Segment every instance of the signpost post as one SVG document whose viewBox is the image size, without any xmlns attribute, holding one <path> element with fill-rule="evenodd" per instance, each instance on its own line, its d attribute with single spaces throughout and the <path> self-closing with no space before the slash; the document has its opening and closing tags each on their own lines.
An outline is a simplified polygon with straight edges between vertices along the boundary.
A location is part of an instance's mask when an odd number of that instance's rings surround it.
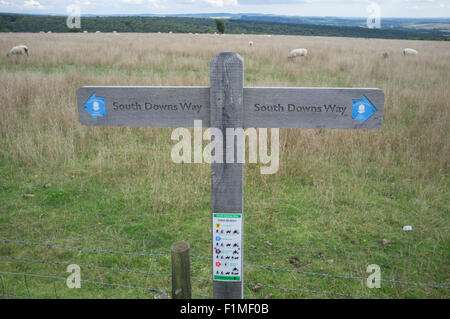
<svg viewBox="0 0 450 319">
<path fill-rule="evenodd" d="M 210 87 L 110 87 L 92 86 L 80 88 L 77 93 L 79 120 L 83 125 L 94 126 L 129 126 L 194 127 L 194 120 L 201 120 L 204 127 L 213 127 L 219 129 L 224 137 L 222 155 L 224 160 L 212 163 L 212 223 L 213 293 L 215 298 L 242 299 L 243 294 L 243 164 L 237 161 L 238 152 L 237 145 L 244 145 L 236 139 L 245 138 L 239 135 L 233 136 L 233 141 L 227 141 L 226 129 L 253 128 L 364 129 L 378 129 L 382 124 L 384 109 L 384 93 L 378 89 L 324 88 L 276 88 L 244 87 L 244 65 L 242 57 L 233 52 L 223 52 L 212 59 L 210 69 Z M 227 160 L 227 154 L 233 154 L 234 161 Z"/>
</svg>

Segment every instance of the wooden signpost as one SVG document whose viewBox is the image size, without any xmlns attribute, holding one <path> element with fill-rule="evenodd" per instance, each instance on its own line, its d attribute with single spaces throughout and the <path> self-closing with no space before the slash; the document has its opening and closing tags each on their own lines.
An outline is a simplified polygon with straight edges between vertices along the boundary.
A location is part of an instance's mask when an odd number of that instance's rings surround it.
<svg viewBox="0 0 450 319">
<path fill-rule="evenodd" d="M 80 88 L 77 93 L 79 119 L 82 124 L 92 126 L 129 126 L 194 127 L 194 120 L 201 120 L 204 127 L 212 127 L 220 129 L 224 138 L 223 145 L 223 162 L 212 162 L 212 221 L 213 293 L 215 298 L 239 299 L 243 297 L 243 164 L 236 161 L 237 138 L 231 143 L 227 143 L 225 132 L 227 128 L 305 128 L 338 129 L 377 129 L 381 126 L 384 112 L 384 93 L 378 89 L 324 88 L 278 88 L 244 87 L 244 66 L 242 57 L 233 52 L 223 52 L 212 59 L 210 69 L 210 87 L 110 87 L 92 86 Z M 231 163 L 225 159 L 228 151 L 234 152 L 235 160 Z"/>
</svg>

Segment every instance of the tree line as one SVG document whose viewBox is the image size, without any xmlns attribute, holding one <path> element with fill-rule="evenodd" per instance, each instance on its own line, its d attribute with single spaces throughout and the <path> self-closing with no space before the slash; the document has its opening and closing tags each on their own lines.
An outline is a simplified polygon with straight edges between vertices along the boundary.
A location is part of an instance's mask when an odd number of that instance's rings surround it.
<svg viewBox="0 0 450 319">
<path fill-rule="evenodd" d="M 104 32 L 146 32 L 201 33 L 212 33 L 216 32 L 238 34 L 263 34 L 286 35 L 321 36 L 355 37 L 374 38 L 399 39 L 450 40 L 450 37 L 440 36 L 413 31 L 389 29 L 372 29 L 355 27 L 302 24 L 241 20 L 234 19 L 230 20 L 223 20 L 203 18 L 173 17 L 116 16 L 92 17 L 81 17 L 81 29 L 69 29 L 66 24 L 66 17 L 62 16 L 29 15 L 13 14 L 0 14 L 0 32 L 80 32 L 84 31 L 93 32 L 99 31 Z"/>
</svg>

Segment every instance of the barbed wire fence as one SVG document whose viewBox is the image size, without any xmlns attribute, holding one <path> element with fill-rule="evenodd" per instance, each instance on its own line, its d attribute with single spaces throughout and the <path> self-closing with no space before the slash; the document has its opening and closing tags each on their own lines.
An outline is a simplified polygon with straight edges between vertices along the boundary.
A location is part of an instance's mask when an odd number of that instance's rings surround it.
<svg viewBox="0 0 450 319">
<path fill-rule="evenodd" d="M 5 298 L 41 298 L 38 296 L 31 296 L 28 284 L 27 278 L 43 278 L 53 280 L 54 295 L 57 299 L 58 296 L 54 282 L 56 280 L 67 281 L 67 277 L 44 274 L 36 274 L 24 272 L 18 272 L 4 271 L 0 268 L 0 274 L 1 292 L 0 297 Z M 76 264 L 81 268 L 106 271 L 110 271 L 135 274 L 163 278 L 171 278 L 173 274 L 167 273 L 160 273 L 114 267 L 97 266 L 67 261 L 59 261 L 11 256 L 0 256 L 0 260 L 5 260 L 23 262 L 35 264 L 68 265 Z M 4 239 L 0 239 L 0 243 L 42 247 L 68 249 L 83 252 L 143 257 L 170 257 L 170 253 L 160 253 L 156 254 L 120 251 L 72 246 L 58 244 L 33 242 L 17 240 Z M 260 288 L 264 287 L 279 291 L 305 293 L 309 294 L 340 297 L 367 299 L 373 299 L 376 297 L 356 294 L 351 294 L 329 291 L 282 287 L 271 284 L 262 283 L 244 282 L 244 285 L 252 287 L 258 286 Z M 362 280 L 366 281 L 368 277 L 338 275 L 284 268 L 244 263 L 244 267 L 309 276 L 353 280 Z M 81 283 L 89 284 L 104 287 L 112 287 L 143 290 L 152 293 L 157 298 L 162 296 L 167 298 L 170 294 L 170 289 L 163 288 L 147 287 L 126 284 L 92 280 L 80 279 Z M 28 296 L 15 295 L 8 292 L 5 286 L 3 276 L 23 277 Z M 386 283 L 402 285 L 444 289 L 450 289 L 450 286 L 445 284 L 423 283 L 386 279 L 379 278 L 379 280 Z M 193 254 L 189 257 L 199 260 L 211 261 L 213 258 Z M 211 278 L 200 277 L 191 275 L 191 279 L 206 282 L 212 282 Z M 195 292 L 191 295 L 203 298 L 213 298 L 213 296 L 197 292 Z"/>
</svg>

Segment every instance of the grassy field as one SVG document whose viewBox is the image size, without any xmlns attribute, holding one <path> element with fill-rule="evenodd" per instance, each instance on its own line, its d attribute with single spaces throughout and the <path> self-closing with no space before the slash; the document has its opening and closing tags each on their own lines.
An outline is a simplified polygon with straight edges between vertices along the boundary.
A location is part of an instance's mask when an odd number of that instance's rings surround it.
<svg viewBox="0 0 450 319">
<path fill-rule="evenodd" d="M 116 128 L 84 127 L 78 123 L 75 90 L 86 85 L 209 86 L 209 60 L 221 51 L 236 51 L 245 58 L 245 86 L 378 87 L 386 93 L 384 124 L 379 131 L 280 130 L 280 171 L 274 175 L 261 175 L 258 164 L 245 164 L 245 263 L 327 274 L 367 277 L 366 266 L 377 263 L 381 268 L 382 279 L 449 285 L 450 147 L 450 43 L 440 42 L 281 36 L 138 34 L 0 34 L 0 239 L 18 240 L 141 253 L 169 253 L 171 244 L 177 241 L 189 241 L 192 254 L 210 257 L 210 179 L 211 169 L 209 164 L 174 164 L 170 158 L 172 128 Z M 368 289 L 364 280 L 334 278 L 246 267 L 244 281 L 286 288 L 334 292 L 384 298 L 449 298 L 449 289 L 382 282 L 380 289 Z M 171 271 L 170 258 L 112 254 L 0 242 L 0 255 L 167 274 Z M 41 298 L 153 298 L 153 293 L 145 290 L 82 283 L 82 289 L 69 289 L 63 280 L 2 274 L 0 293 Z M 81 279 L 170 290 L 170 278 L 119 271 L 81 268 Z M 65 264 L 50 264 L 0 258 L 0 271 L 68 277 Z M 265 287 L 254 293 L 251 285 L 245 285 L 245 298 L 262 298 L 272 292 L 272 298 L 335 298 L 340 296 L 286 290 Z M 211 278 L 210 260 L 192 257 L 192 276 Z M 194 294 L 212 295 L 211 281 L 192 279 Z M 6 54 L 11 46 L 28 44 L 31 56 L 7 58 Z M 310 57 L 291 61 L 286 58 L 290 50 L 299 47 L 309 48 Z M 402 57 L 404 47 L 416 48 L 420 54 L 415 57 Z M 403 225 L 413 225 L 413 231 L 402 231 Z M 299 258 L 295 265 L 288 262 L 291 257 Z M 383 52 L 389 52 L 389 59 L 382 58 Z M 249 39 L 256 44 L 248 47 Z"/>
</svg>

